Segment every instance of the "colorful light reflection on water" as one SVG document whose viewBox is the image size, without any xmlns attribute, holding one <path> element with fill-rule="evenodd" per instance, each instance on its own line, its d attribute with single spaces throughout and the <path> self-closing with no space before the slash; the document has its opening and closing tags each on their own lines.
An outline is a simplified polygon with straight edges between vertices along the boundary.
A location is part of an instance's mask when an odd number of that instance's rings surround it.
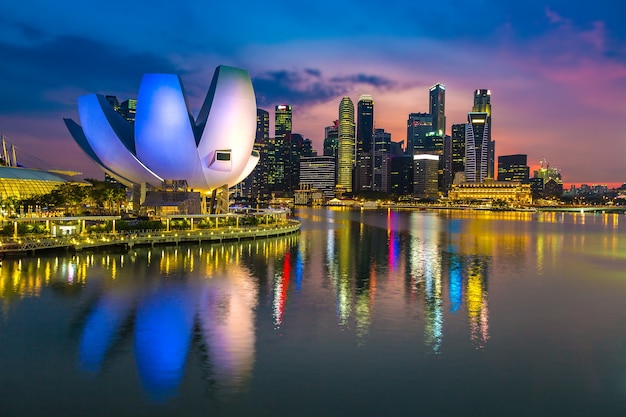
<svg viewBox="0 0 626 417">
<path fill-rule="evenodd" d="M 100 253 L 54 254 L 4 261 L 0 274 L 0 301 L 3 313 L 0 331 L 0 354 L 5 359 L 0 379 L 5 392 L 0 415 L 33 415 L 51 410 L 84 415 L 94 412 L 94 400 L 105 391 L 111 400 L 98 406 L 100 414 L 133 415 L 378 415 L 394 408 L 401 416 L 418 408 L 426 414 L 593 415 L 600 409 L 617 416 L 626 410 L 626 337 L 622 331 L 626 310 L 626 223 L 617 215 L 591 215 L 555 213 L 407 212 L 389 210 L 301 209 L 295 213 L 304 221 L 300 235 L 222 245 L 140 248 L 128 253 Z"/>
</svg>

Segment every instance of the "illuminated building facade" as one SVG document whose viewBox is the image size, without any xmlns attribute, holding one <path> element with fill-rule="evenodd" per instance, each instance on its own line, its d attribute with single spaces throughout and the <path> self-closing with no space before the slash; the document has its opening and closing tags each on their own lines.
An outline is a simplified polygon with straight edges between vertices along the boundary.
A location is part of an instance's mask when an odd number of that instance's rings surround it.
<svg viewBox="0 0 626 417">
<path fill-rule="evenodd" d="M 468 122 L 465 129 L 465 174 L 467 182 L 482 182 L 488 178 L 489 169 L 490 145 L 489 136 L 490 125 L 489 123 L 490 119 L 487 113 L 483 112 L 470 112 L 468 115 Z"/>
<path fill-rule="evenodd" d="M 490 103 L 491 94 L 490 90 L 484 89 L 477 89 L 474 93 L 474 102 L 472 112 L 483 112 L 487 113 L 490 118 L 491 116 L 491 101 Z"/>
<path fill-rule="evenodd" d="M 355 140 L 354 105 L 351 99 L 347 96 L 342 98 L 339 106 L 338 139 L 338 160 L 337 185 L 350 194 L 353 189 L 353 181 L 352 181 L 354 162 Z"/>
<path fill-rule="evenodd" d="M 481 181 L 485 178 L 495 179 L 495 143 L 492 139 L 492 121 L 491 92 L 487 89 L 477 89 L 474 93 L 474 104 L 472 110 L 473 113 L 487 113 L 485 118 L 486 122 L 485 136 L 481 140 L 481 146 L 486 146 L 487 157 L 486 170 L 486 176 L 476 181 Z"/>
<path fill-rule="evenodd" d="M 315 156 L 313 157 L 302 157 L 300 160 L 300 178 L 301 190 L 303 184 L 308 184 L 312 188 L 321 191 L 328 200 L 334 197 L 335 173 L 335 160 L 333 157 L 325 156 Z"/>
<path fill-rule="evenodd" d="M 271 148 L 269 155 L 270 176 L 269 181 L 272 185 L 272 191 L 286 191 L 287 187 L 286 178 L 289 174 L 291 167 L 290 163 L 291 146 L 292 124 L 292 106 L 282 104 L 275 106 L 275 128 L 274 137 L 271 143 Z"/>
<path fill-rule="evenodd" d="M 473 182 L 466 182 L 459 184 L 452 184 L 448 197 L 452 201 L 493 201 L 497 200 L 520 205 L 526 205 L 532 203 L 530 184 L 523 184 L 518 182 L 508 181 L 498 181 L 488 180 L 481 183 Z"/>
<path fill-rule="evenodd" d="M 563 193 L 563 184 L 561 174 L 559 169 L 555 167 L 551 167 L 549 163 L 543 158 L 540 162 L 540 168 L 534 172 L 533 179 L 533 187 L 536 197 L 552 197 L 559 198 Z"/>
<path fill-rule="evenodd" d="M 433 199 L 437 199 L 439 196 L 438 177 L 440 157 L 439 155 L 431 154 L 417 154 L 413 156 L 413 165 L 414 169 L 413 176 L 413 194 L 420 198 Z"/>
<path fill-rule="evenodd" d="M 258 151 L 253 151 L 256 115 L 256 101 L 251 81 L 247 71 L 220 65 L 215 71 L 209 92 L 197 118 L 192 117 L 185 98 L 180 77 L 172 74 L 146 74 L 142 79 L 136 103 L 135 123 L 130 123 L 114 109 L 104 96 L 97 94 L 88 94 L 78 98 L 78 111 L 82 126 L 70 119 L 64 119 L 68 129 L 80 147 L 103 171 L 127 186 L 146 184 L 155 188 L 160 187 L 164 180 L 185 180 L 190 188 L 204 192 L 227 188 L 240 182 L 252 172 L 259 159 Z"/>
<path fill-rule="evenodd" d="M 50 172 L 36 170 L 18 167 L 0 166 L 0 200 L 6 200 L 12 198 L 20 200 L 24 200 L 35 196 L 47 194 L 60 185 L 66 182 L 66 180 Z"/>
</svg>

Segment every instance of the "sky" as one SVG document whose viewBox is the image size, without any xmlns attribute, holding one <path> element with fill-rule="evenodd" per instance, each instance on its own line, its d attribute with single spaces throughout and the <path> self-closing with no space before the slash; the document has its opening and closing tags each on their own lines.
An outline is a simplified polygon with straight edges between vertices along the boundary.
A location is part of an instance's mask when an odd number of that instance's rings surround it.
<svg viewBox="0 0 626 417">
<path fill-rule="evenodd" d="M 247 69 L 252 79 L 258 106 L 272 112 L 276 104 L 293 105 L 293 131 L 311 139 L 316 150 L 321 153 L 325 127 L 337 119 L 339 101 L 346 95 L 356 104 L 361 94 L 373 95 L 375 127 L 391 132 L 393 141 L 405 140 L 408 113 L 428 111 L 428 88 L 439 82 L 446 86 L 447 134 L 452 124 L 466 122 L 476 89 L 491 89 L 493 138 L 496 142 L 496 155 L 527 154 L 530 167 L 536 169 L 542 159 L 560 170 L 565 184 L 621 184 L 626 182 L 626 25 L 626 1 L 597 0 L 592 3 L 574 0 L 538 1 L 459 0 L 419 1 L 378 0 L 297 2 L 263 1 L 212 2 L 191 0 L 163 1 L 67 0 L 61 3 L 44 0 L 27 0 L 1 3 L 0 10 L 0 131 L 17 149 L 18 160 L 40 168 L 82 171 L 82 177 L 104 178 L 102 173 L 79 149 L 64 126 L 64 116 L 78 121 L 77 96 L 90 93 L 113 94 L 121 101 L 136 97 L 143 73 L 176 73 L 181 77 L 194 117 L 202 104 L 216 66 L 227 65 Z"/>
</svg>

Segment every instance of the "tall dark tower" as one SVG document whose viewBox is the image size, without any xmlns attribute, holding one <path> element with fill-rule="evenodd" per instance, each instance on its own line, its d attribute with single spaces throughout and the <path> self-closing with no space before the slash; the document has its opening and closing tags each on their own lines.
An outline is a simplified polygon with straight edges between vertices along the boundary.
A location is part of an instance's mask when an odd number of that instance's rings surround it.
<svg viewBox="0 0 626 417">
<path fill-rule="evenodd" d="M 355 167 L 355 177 L 354 191 L 372 190 L 372 144 L 374 132 L 374 103 L 371 95 L 362 95 L 359 99 L 357 106 L 357 121 Z"/>
<path fill-rule="evenodd" d="M 257 109 L 257 125 L 255 141 L 255 149 L 260 153 L 260 159 L 252 175 L 252 184 L 250 197 L 259 201 L 269 199 L 270 193 L 268 179 L 269 170 L 268 157 L 269 136 L 270 128 L 270 117 L 268 111 L 261 109 Z"/>
<path fill-rule="evenodd" d="M 465 148 L 466 124 L 453 124 L 451 128 L 451 146 L 450 153 L 451 163 L 451 172 L 452 180 L 454 181 L 457 173 L 465 173 Z"/>
<path fill-rule="evenodd" d="M 446 131 L 445 102 L 445 85 L 438 83 L 430 88 L 429 95 L 429 105 L 430 113 L 432 116 L 432 129 L 436 136 L 445 137 Z"/>
<path fill-rule="evenodd" d="M 489 139 L 490 135 L 490 127 L 488 114 L 485 112 L 470 112 L 468 115 L 468 123 L 466 124 L 465 141 L 465 174 L 467 182 L 477 182 L 481 183 L 488 178 L 493 178 L 493 176 L 489 177 L 489 170 L 488 170 L 491 148 Z"/>
<path fill-rule="evenodd" d="M 474 104 L 472 110 L 475 113 L 487 113 L 486 122 L 488 127 L 486 140 L 487 152 L 487 169 L 486 178 L 495 179 L 495 141 L 492 140 L 492 111 L 490 99 L 491 97 L 491 92 L 487 89 L 477 89 L 474 93 Z"/>
<path fill-rule="evenodd" d="M 269 172 L 268 156 L 269 136 L 269 112 L 262 109 L 257 109 L 257 123 L 254 148 L 259 154 L 259 161 L 257 165 L 250 175 L 242 181 L 242 194 L 247 200 L 260 201 L 267 200 L 269 196 L 268 178 Z"/>
<path fill-rule="evenodd" d="M 417 153 L 423 153 L 429 146 L 427 138 L 432 138 L 433 126 L 433 119 L 431 114 L 427 113 L 410 113 L 407 122 L 407 141 L 406 154 L 411 156 Z"/>
<path fill-rule="evenodd" d="M 324 143 L 323 148 L 323 156 L 331 156 L 337 159 L 338 139 L 338 120 L 333 121 L 333 125 L 325 127 Z"/>
<path fill-rule="evenodd" d="M 273 183 L 273 191 L 286 191 L 286 177 L 292 166 L 288 166 L 291 149 L 292 121 L 292 105 L 277 105 L 275 108 L 275 131 L 273 147 L 274 149 L 274 160 L 270 161 L 271 169 L 274 174 Z"/>
</svg>

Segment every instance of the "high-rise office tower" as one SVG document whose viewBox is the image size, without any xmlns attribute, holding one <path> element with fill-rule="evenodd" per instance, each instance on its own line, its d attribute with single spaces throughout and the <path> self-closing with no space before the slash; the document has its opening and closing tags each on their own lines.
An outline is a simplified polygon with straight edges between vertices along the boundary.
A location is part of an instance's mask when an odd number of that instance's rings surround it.
<svg viewBox="0 0 626 417">
<path fill-rule="evenodd" d="M 268 176 L 270 171 L 268 161 L 269 132 L 270 128 L 269 112 L 262 109 L 257 109 L 257 124 L 254 148 L 259 152 L 260 159 L 252 173 L 244 180 L 243 184 L 244 192 L 244 196 L 251 200 L 262 201 L 269 199 L 270 195 Z"/>
<path fill-rule="evenodd" d="M 474 104 L 471 112 L 480 112 L 487 113 L 487 122 L 489 127 L 488 132 L 488 141 L 489 147 L 488 151 L 487 174 L 487 178 L 495 178 L 495 141 L 492 140 L 492 121 L 491 92 L 487 89 L 477 89 L 474 93 Z"/>
<path fill-rule="evenodd" d="M 307 138 L 306 138 L 304 139 L 303 139 L 301 148 L 300 157 L 313 157 L 317 156 L 317 152 L 313 149 L 313 145 L 311 139 Z"/>
<path fill-rule="evenodd" d="M 356 146 L 355 164 L 354 187 L 355 191 L 372 190 L 372 143 L 374 131 L 374 101 L 370 95 L 362 95 L 357 104 Z"/>
<path fill-rule="evenodd" d="M 529 167 L 527 164 L 527 155 L 523 154 L 517 154 L 513 155 L 504 155 L 498 157 L 498 181 L 517 181 L 528 184 L 530 175 Z"/>
<path fill-rule="evenodd" d="M 292 105 L 277 105 L 275 108 L 275 132 L 273 144 L 273 159 L 270 154 L 270 165 L 272 176 L 271 182 L 273 183 L 272 191 L 286 191 L 286 177 L 292 166 L 288 166 L 291 149 L 292 119 Z"/>
<path fill-rule="evenodd" d="M 120 104 L 119 111 L 126 120 L 132 123 L 136 122 L 135 121 L 135 116 L 136 112 L 137 100 L 135 99 L 128 99 Z"/>
<path fill-rule="evenodd" d="M 450 162 L 451 180 L 454 181 L 457 173 L 464 173 L 465 169 L 465 140 L 466 124 L 454 124 L 451 128 L 451 135 L 450 154 L 451 164 Z"/>
<path fill-rule="evenodd" d="M 445 85 L 438 83 L 430 88 L 429 93 L 429 109 L 432 116 L 432 129 L 436 136 L 445 137 L 446 129 L 445 104 Z"/>
<path fill-rule="evenodd" d="M 373 161 L 372 190 L 386 192 L 388 191 L 388 175 L 389 161 L 392 156 L 396 156 L 391 153 L 391 133 L 387 132 L 381 128 L 374 129 L 374 136 L 372 160 Z"/>
<path fill-rule="evenodd" d="M 410 113 L 407 122 L 407 141 L 406 154 L 411 156 L 417 153 L 421 153 L 430 149 L 428 137 L 432 137 L 433 127 L 433 118 L 431 114 L 427 113 Z"/>
<path fill-rule="evenodd" d="M 352 176 L 354 164 L 355 142 L 354 105 L 350 98 L 346 96 L 341 99 L 339 106 L 338 143 L 338 162 L 337 185 L 343 188 L 345 192 L 352 192 Z"/>
<path fill-rule="evenodd" d="M 136 110 L 137 100 L 135 99 L 128 99 L 121 103 L 119 101 L 116 96 L 111 95 L 107 95 L 105 98 L 114 110 L 121 115 L 126 120 L 131 123 L 134 123 Z"/>
<path fill-rule="evenodd" d="M 334 172 L 335 174 L 335 185 L 337 182 L 337 178 L 338 146 L 338 120 L 333 121 L 333 125 L 325 127 L 325 131 L 323 149 L 323 155 L 333 157 L 335 164 Z"/>
<path fill-rule="evenodd" d="M 468 115 L 468 123 L 466 124 L 465 141 L 465 171 L 466 181 L 471 182 L 482 182 L 488 178 L 488 168 L 491 146 L 489 139 L 490 135 L 489 133 L 490 127 L 488 114 L 485 112 L 470 112 Z"/>
<path fill-rule="evenodd" d="M 333 121 L 333 125 L 325 127 L 324 141 L 323 150 L 323 155 L 328 156 L 337 157 L 338 141 L 338 120 Z"/>
<path fill-rule="evenodd" d="M 303 145 L 305 140 L 301 134 L 296 133 L 292 133 L 289 141 L 286 145 L 288 149 L 287 150 L 285 162 L 285 191 L 290 195 L 292 195 L 299 185 L 300 169 L 300 159 L 303 149 Z"/>
<path fill-rule="evenodd" d="M 421 198 L 434 199 L 438 198 L 439 167 L 440 163 L 440 156 L 432 154 L 415 154 L 413 157 L 413 166 L 414 170 L 413 175 L 413 194 Z"/>
</svg>

